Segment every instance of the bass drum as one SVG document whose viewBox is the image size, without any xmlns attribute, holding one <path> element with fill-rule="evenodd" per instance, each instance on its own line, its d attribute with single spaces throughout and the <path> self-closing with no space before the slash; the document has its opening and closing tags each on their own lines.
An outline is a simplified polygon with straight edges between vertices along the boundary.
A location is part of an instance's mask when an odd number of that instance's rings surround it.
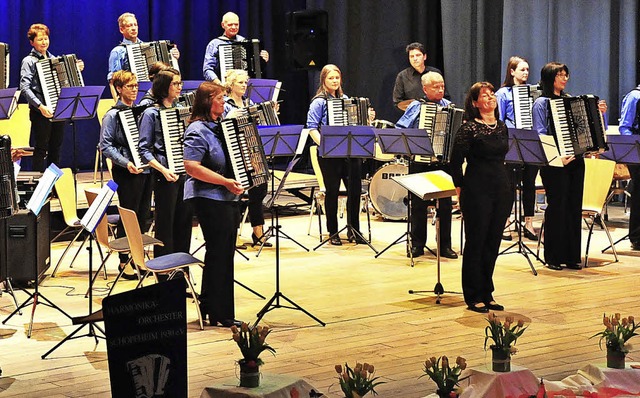
<svg viewBox="0 0 640 398">
<path fill-rule="evenodd" d="M 399 184 L 390 178 L 394 176 L 408 175 L 408 166 L 399 162 L 387 164 L 378 169 L 371 180 L 369 188 L 369 193 L 372 204 L 374 208 L 383 218 L 391 220 L 406 220 L 407 212 L 407 208 L 404 201 L 409 192 Z"/>
</svg>

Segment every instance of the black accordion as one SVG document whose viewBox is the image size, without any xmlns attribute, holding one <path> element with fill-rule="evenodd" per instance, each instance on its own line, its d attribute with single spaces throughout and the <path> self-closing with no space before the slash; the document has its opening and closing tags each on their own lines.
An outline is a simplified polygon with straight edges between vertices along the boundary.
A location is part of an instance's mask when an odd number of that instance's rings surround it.
<svg viewBox="0 0 640 398">
<path fill-rule="evenodd" d="M 170 51 L 174 46 L 173 42 L 166 40 L 159 40 L 150 42 L 127 44 L 125 45 L 130 71 L 136 75 L 138 81 L 150 81 L 149 76 L 149 69 L 152 64 L 159 61 L 170 65 L 175 69 L 179 70 L 177 60 L 171 56 Z"/>
<path fill-rule="evenodd" d="M 55 111 L 60 93 L 61 89 L 67 87 L 83 87 L 85 84 L 80 70 L 77 64 L 78 60 L 75 54 L 69 54 L 51 58 L 47 58 L 40 60 L 36 63 L 36 68 L 44 98 L 46 106 Z"/>
<path fill-rule="evenodd" d="M 235 179 L 239 182 L 245 190 L 255 186 L 264 184 L 269 181 L 270 175 L 266 159 L 264 152 L 264 148 L 255 123 L 247 116 L 238 116 L 240 117 L 226 119 L 221 122 L 230 161 Z"/>
<path fill-rule="evenodd" d="M 14 167 L 11 158 L 11 138 L 5 135 L 0 137 L 0 219 L 11 217 L 14 213 L 18 211 L 18 205 L 16 189 L 16 182 L 14 176 Z"/>
<path fill-rule="evenodd" d="M 566 97 L 549 100 L 549 108 L 551 116 L 550 131 L 554 135 L 560 156 L 580 155 L 602 149 L 608 149 L 605 139 L 605 129 L 603 116 L 598 108 L 599 97 L 591 95 L 584 95 L 576 97 Z"/>
<path fill-rule="evenodd" d="M 369 98 L 357 97 L 351 98 L 327 98 L 328 122 L 328 126 L 344 126 L 365 125 L 369 125 L 368 116 L 368 109 L 370 106 Z"/>
<path fill-rule="evenodd" d="M 540 85 L 514 85 L 512 88 L 514 115 L 514 124 L 517 129 L 533 129 L 532 110 L 533 104 L 537 98 L 541 96 L 542 93 Z"/>
<path fill-rule="evenodd" d="M 191 113 L 191 107 L 176 107 L 172 108 L 159 110 L 160 119 L 167 159 L 168 168 L 172 173 L 181 174 L 186 172 L 184 165 L 183 151 L 184 145 L 184 135 L 186 128 L 188 119 Z"/>
<path fill-rule="evenodd" d="M 451 105 L 443 107 L 434 103 L 421 103 L 418 125 L 418 129 L 424 129 L 427 131 L 434 153 L 433 157 L 423 156 L 420 155 L 416 156 L 415 161 L 423 163 L 440 163 L 444 164 L 449 163 L 456 134 L 463 121 L 463 117 L 464 111 Z"/>
<path fill-rule="evenodd" d="M 257 126 L 270 126 L 281 125 L 276 110 L 277 101 L 267 101 L 264 102 L 247 106 L 238 110 L 239 115 L 250 116 Z"/>
<path fill-rule="evenodd" d="M 247 40 L 220 44 L 218 48 L 218 52 L 220 71 L 220 80 L 224 83 L 225 77 L 228 70 L 237 69 L 247 71 L 250 78 L 261 78 L 262 76 L 260 61 L 260 43 L 258 39 Z"/>
<path fill-rule="evenodd" d="M 9 87 L 10 58 L 9 55 L 9 45 L 6 43 L 0 43 L 0 89 L 5 89 Z"/>
</svg>

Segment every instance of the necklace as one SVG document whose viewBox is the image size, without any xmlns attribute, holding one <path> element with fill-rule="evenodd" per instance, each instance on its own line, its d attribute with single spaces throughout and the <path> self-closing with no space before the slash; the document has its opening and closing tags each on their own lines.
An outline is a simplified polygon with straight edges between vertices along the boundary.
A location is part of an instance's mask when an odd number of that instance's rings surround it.
<svg viewBox="0 0 640 398">
<path fill-rule="evenodd" d="M 482 124 L 483 124 L 488 128 L 492 130 L 496 128 L 498 123 L 497 120 L 492 124 L 489 124 L 482 119 L 477 119 L 475 120 Z"/>
</svg>

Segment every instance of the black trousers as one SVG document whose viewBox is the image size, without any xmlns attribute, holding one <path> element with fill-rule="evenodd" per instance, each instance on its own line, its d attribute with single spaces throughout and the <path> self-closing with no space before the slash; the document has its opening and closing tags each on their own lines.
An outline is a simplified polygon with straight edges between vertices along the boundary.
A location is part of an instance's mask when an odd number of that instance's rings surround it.
<svg viewBox="0 0 640 398">
<path fill-rule="evenodd" d="M 193 211 L 190 204 L 183 200 L 183 190 L 186 179 L 186 174 L 181 175 L 177 182 L 168 182 L 161 173 L 153 170 L 154 186 L 154 194 L 155 208 L 154 212 L 155 230 L 155 237 L 163 242 L 164 246 L 154 246 L 154 257 L 177 252 L 190 252 Z"/>
<path fill-rule="evenodd" d="M 237 202 L 229 202 L 219 201 L 203 198 L 194 198 L 192 200 L 206 244 L 205 264 L 202 276 L 200 301 L 201 308 L 210 318 L 211 322 L 235 319 L 234 288 L 234 259 L 237 230 L 240 219 L 239 206 Z"/>
<path fill-rule="evenodd" d="M 30 107 L 29 115 L 31 123 L 30 137 L 31 145 L 35 147 L 32 159 L 33 170 L 43 172 L 50 163 L 55 163 L 59 166 L 61 148 L 64 136 L 64 128 L 65 122 L 51 122 L 51 120 L 43 116 L 39 110 Z"/>
<path fill-rule="evenodd" d="M 125 168 L 114 164 L 112 170 L 112 178 L 118 184 L 117 193 L 120 206 L 132 210 L 137 214 L 140 230 L 144 233 L 147 227 L 147 221 L 150 215 L 150 211 L 152 188 L 152 183 L 151 174 L 132 174 Z M 116 238 L 125 237 L 124 228 L 121 221 L 119 221 L 116 230 Z M 126 262 L 129 256 L 125 253 L 120 253 L 120 263 Z"/>
<path fill-rule="evenodd" d="M 259 185 L 252 188 L 248 191 L 248 195 L 249 199 L 248 204 L 248 214 L 252 228 L 253 227 L 264 225 L 265 222 L 263 208 L 263 200 L 266 196 L 267 192 L 267 183 Z"/>
<path fill-rule="evenodd" d="M 629 233 L 629 238 L 632 244 L 636 245 L 640 245 L 640 166 L 634 165 L 628 165 L 632 180 L 631 181 L 632 185 L 630 203 Z"/>
<path fill-rule="evenodd" d="M 347 203 L 347 219 L 349 224 L 355 229 L 359 231 L 360 200 L 362 187 L 361 182 L 361 163 L 360 159 L 328 158 L 319 157 L 318 160 L 326 188 L 325 199 L 325 207 L 327 222 L 327 229 L 330 234 L 338 233 L 338 223 L 337 219 L 338 201 L 340 183 L 342 180 L 348 192 Z M 351 174 L 351 180 L 349 180 L 349 174 Z"/>
<path fill-rule="evenodd" d="M 583 158 L 577 158 L 564 167 L 555 167 L 547 166 L 541 168 L 541 176 L 545 188 L 548 206 L 545 212 L 544 241 L 544 256 L 547 263 L 558 265 L 563 264 L 579 264 L 581 259 L 582 203 L 585 167 Z"/>
<path fill-rule="evenodd" d="M 515 193 L 516 183 L 521 181 L 521 197 L 524 217 L 533 217 L 535 214 L 535 208 L 536 194 L 535 181 L 539 168 L 540 167 L 525 164 L 523 166 L 505 163 L 505 165 L 510 182 L 511 191 Z"/>
<path fill-rule="evenodd" d="M 435 205 L 435 201 L 425 201 L 410 192 L 411 208 L 411 215 L 410 226 L 411 230 L 412 246 L 421 248 L 425 246 L 427 238 L 428 205 Z M 440 242 L 439 249 L 451 248 L 452 199 L 449 197 L 440 199 L 438 209 L 437 215 L 440 219 Z M 410 174 L 430 171 L 441 170 L 447 171 L 446 166 L 438 165 L 431 165 L 423 163 L 411 162 L 409 169 Z"/>
</svg>

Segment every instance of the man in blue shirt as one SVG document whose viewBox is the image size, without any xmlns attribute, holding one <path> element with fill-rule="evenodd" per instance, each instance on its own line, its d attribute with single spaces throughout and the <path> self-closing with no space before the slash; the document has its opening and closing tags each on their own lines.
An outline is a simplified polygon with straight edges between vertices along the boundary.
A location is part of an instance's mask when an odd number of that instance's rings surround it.
<svg viewBox="0 0 640 398">
<path fill-rule="evenodd" d="M 629 227 L 629 237 L 633 250 L 640 250 L 640 166 L 636 165 L 629 165 L 628 167 L 632 178 L 631 191 Z M 621 135 L 636 135 L 640 134 L 640 118 L 638 114 L 638 102 L 640 99 L 640 85 L 624 96 L 622 102 L 621 115 L 619 123 L 619 130 Z"/>
<path fill-rule="evenodd" d="M 212 40 L 207 46 L 203 66 L 203 73 L 205 80 L 221 83 L 222 76 L 220 76 L 219 46 L 222 44 L 245 41 L 244 37 L 238 34 L 240 24 L 238 15 L 232 12 L 228 12 L 223 15 L 221 25 L 224 31 L 222 35 Z M 260 53 L 260 57 L 267 63 L 269 59 L 269 53 L 263 49 Z"/>
</svg>

